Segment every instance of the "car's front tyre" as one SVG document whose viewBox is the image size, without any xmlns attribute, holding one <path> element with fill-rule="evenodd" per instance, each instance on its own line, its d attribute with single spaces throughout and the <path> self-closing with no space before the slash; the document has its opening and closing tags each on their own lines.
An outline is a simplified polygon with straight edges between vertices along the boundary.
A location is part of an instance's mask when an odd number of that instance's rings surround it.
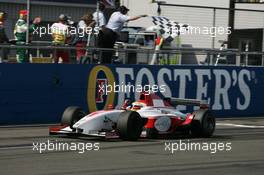
<svg viewBox="0 0 264 175">
<path fill-rule="evenodd" d="M 73 130 L 73 125 L 86 115 L 84 111 L 83 112 L 82 108 L 75 106 L 69 106 L 71 107 L 67 107 L 64 112 L 62 116 L 61 123 L 62 125 L 66 125 L 70 126 Z"/>
<path fill-rule="evenodd" d="M 143 128 L 142 119 L 138 112 L 132 111 L 126 111 L 121 113 L 117 122 L 117 131 L 121 139 L 126 140 L 134 141 L 138 139 L 140 136 Z"/>
</svg>

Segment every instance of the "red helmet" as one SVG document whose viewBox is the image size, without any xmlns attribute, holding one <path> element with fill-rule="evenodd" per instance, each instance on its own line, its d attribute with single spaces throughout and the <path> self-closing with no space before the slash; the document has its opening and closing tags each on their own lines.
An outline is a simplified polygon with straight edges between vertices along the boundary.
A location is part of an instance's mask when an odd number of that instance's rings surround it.
<svg viewBox="0 0 264 175">
<path fill-rule="evenodd" d="M 24 18 L 23 17 L 28 15 L 28 11 L 26 10 L 20 10 L 19 13 L 20 18 Z"/>
</svg>

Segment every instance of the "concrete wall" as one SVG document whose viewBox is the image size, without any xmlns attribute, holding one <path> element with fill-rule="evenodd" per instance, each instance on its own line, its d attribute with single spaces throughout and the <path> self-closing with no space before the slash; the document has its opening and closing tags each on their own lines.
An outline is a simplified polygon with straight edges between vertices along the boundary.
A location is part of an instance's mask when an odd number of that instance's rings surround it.
<svg viewBox="0 0 264 175">
<path fill-rule="evenodd" d="M 235 15 L 235 29 L 249 29 L 264 28 L 264 12 L 251 12 L 241 11 L 237 11 Z M 243 9 L 264 10 L 264 4 L 238 4 L 237 3 L 236 8 Z"/>
</svg>

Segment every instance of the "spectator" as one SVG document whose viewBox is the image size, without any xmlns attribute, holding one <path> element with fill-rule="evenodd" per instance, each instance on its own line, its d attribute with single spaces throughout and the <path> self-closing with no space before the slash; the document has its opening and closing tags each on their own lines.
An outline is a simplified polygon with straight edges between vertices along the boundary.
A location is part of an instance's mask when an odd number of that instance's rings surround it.
<svg viewBox="0 0 264 175">
<path fill-rule="evenodd" d="M 154 36 L 148 35 L 146 35 L 145 38 L 144 42 L 144 46 L 151 47 L 153 48 L 154 46 Z"/>
<path fill-rule="evenodd" d="M 0 43 L 8 42 L 9 41 L 7 37 L 5 32 L 4 23 L 7 17 L 7 14 L 4 12 L 0 12 Z"/>
<path fill-rule="evenodd" d="M 93 13 L 93 19 L 96 23 L 96 26 L 100 27 L 100 28 L 106 25 L 106 20 L 104 15 L 103 12 L 105 9 L 105 5 L 102 3 L 100 3 L 99 5 L 99 9 L 98 13 L 97 11 Z"/>
<path fill-rule="evenodd" d="M 4 12 L 0 12 L 0 44 L 9 42 L 8 36 L 7 38 L 5 31 L 4 24 L 4 23 L 7 17 L 7 14 Z M 2 48 L 0 51 L 0 64 L 2 61 L 3 60 L 7 58 L 7 54 L 6 49 Z"/>
<path fill-rule="evenodd" d="M 81 58 L 85 56 L 86 54 L 86 49 L 84 49 L 86 46 L 90 44 L 92 34 L 94 25 L 95 25 L 95 21 L 93 19 L 93 15 L 91 14 L 87 14 L 82 17 L 77 26 L 77 31 L 78 31 L 73 43 L 76 47 L 76 58 L 78 63 L 80 63 Z M 88 42 L 90 43 L 87 43 Z"/>
<path fill-rule="evenodd" d="M 113 13 L 110 18 L 108 23 L 107 23 L 106 27 L 102 28 L 102 30 L 100 30 L 98 41 L 98 44 L 100 48 L 104 48 L 113 49 L 115 43 L 117 39 L 119 34 L 118 34 L 122 29 L 125 23 L 127 22 L 136 20 L 146 16 L 148 15 L 142 15 L 134 17 L 131 17 L 127 16 L 129 9 L 124 6 L 119 7 L 119 11 Z M 112 62 L 112 56 L 113 52 L 111 51 L 103 51 L 102 54 L 102 62 L 103 64 L 107 64 Z"/>
<path fill-rule="evenodd" d="M 30 30 L 29 31 L 29 33 L 32 33 L 36 27 L 36 25 L 40 23 L 42 18 L 38 17 L 33 20 L 33 24 L 29 26 L 29 29 L 28 29 L 27 20 L 28 12 L 27 10 L 21 10 L 19 13 L 19 18 L 15 26 L 14 32 L 16 43 L 16 45 L 25 45 L 26 43 L 27 34 L 27 30 Z M 29 62 L 28 54 L 27 56 L 26 53 L 26 49 L 22 49 L 20 48 L 18 49 L 17 50 L 17 62 L 20 63 L 24 63 Z"/>
<path fill-rule="evenodd" d="M 58 46 L 63 46 L 66 44 L 70 37 L 69 27 L 68 23 L 69 17 L 63 14 L 62 14 L 59 16 L 59 20 L 51 26 L 51 30 L 53 41 L 52 40 L 53 45 Z M 66 50 L 58 49 L 54 55 L 55 55 L 55 62 L 58 63 L 60 58 L 61 58 L 63 63 L 69 63 L 70 61 L 70 56 L 68 51 Z"/>
</svg>

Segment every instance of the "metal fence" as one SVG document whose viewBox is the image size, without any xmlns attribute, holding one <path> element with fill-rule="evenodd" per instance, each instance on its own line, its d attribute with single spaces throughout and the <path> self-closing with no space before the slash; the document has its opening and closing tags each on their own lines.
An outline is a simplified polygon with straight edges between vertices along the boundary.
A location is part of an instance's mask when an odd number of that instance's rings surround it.
<svg viewBox="0 0 264 175">
<path fill-rule="evenodd" d="M 148 64 L 156 57 L 155 64 L 185 64 L 230 65 L 263 66 L 264 36 L 264 9 L 260 8 L 256 9 L 246 9 L 245 5 L 237 4 L 235 9 L 217 7 L 195 6 L 190 5 L 168 4 L 160 2 L 158 3 L 160 15 L 168 18 L 174 21 L 187 24 L 194 28 L 189 33 L 182 35 L 174 40 L 168 47 L 164 46 L 162 50 L 156 52 L 154 48 L 144 47 L 138 45 L 124 44 L 118 45 L 112 50 L 114 53 L 113 63 L 134 64 Z M 71 58 L 72 63 L 76 63 L 76 48 L 72 46 L 54 46 L 49 42 L 33 42 L 28 46 L 5 45 L 0 45 L 0 61 L 5 62 L 16 62 L 16 50 L 19 48 L 27 49 L 29 60 L 34 63 L 52 63 L 59 59 L 55 57 L 56 51 L 62 49 L 67 51 Z M 108 50 L 92 47 L 88 47 L 87 63 L 100 63 L 102 50 Z M 234 29 L 229 29 L 229 19 L 230 11 L 234 13 Z M 230 31 L 232 36 L 231 49 L 227 49 L 225 44 L 229 36 Z M 33 40 L 38 40 L 40 37 L 33 35 Z M 37 7 L 33 6 L 32 11 Z M 63 11 L 61 8 L 59 11 Z M 43 15 L 45 14 L 43 10 Z"/>
<path fill-rule="evenodd" d="M 264 6 L 261 4 L 236 4 L 235 9 L 217 7 L 201 6 L 170 4 L 161 2 L 158 3 L 160 15 L 165 16 L 172 20 L 190 25 L 193 28 L 187 34 L 181 35 L 179 40 L 181 47 L 196 48 L 221 48 L 222 42 L 220 41 L 228 41 L 228 47 L 237 49 L 240 51 L 245 51 L 264 52 Z M 253 64 L 260 64 L 259 60 L 262 59 L 260 55 L 244 55 L 242 60 L 246 60 L 245 62 L 249 61 Z M 199 56 L 198 60 L 202 61 L 206 59 L 204 56 Z"/>
<path fill-rule="evenodd" d="M 238 4 L 236 9 L 223 8 L 217 7 L 201 6 L 183 5 L 175 4 L 159 3 L 160 15 L 165 16 L 174 21 L 188 24 L 192 26 L 204 31 L 197 33 L 187 33 L 190 35 L 185 35 L 181 36 L 182 40 L 182 43 L 194 47 L 219 48 L 220 46 L 217 40 L 227 40 L 227 32 L 229 25 L 229 11 L 234 12 L 234 27 L 231 32 L 239 32 L 235 30 L 264 29 L 264 7 L 260 5 L 258 9 L 245 9 L 245 6 Z M 263 50 L 263 48 L 260 49 Z"/>
<path fill-rule="evenodd" d="M 133 48 L 120 48 L 110 49 L 91 47 L 84 48 L 89 53 L 85 59 L 82 63 L 84 64 L 88 64 L 92 63 L 96 64 L 100 64 L 101 60 L 101 53 L 104 51 L 110 51 L 114 52 L 112 63 L 117 64 L 150 64 L 155 54 L 155 64 L 162 65 L 183 65 L 187 64 L 192 65 L 225 65 L 248 66 L 264 66 L 264 52 L 251 52 L 239 51 L 235 49 L 225 49 L 195 48 L 181 48 L 157 50 L 147 48 L 143 47 Z M 62 46 L 44 45 L 43 43 L 40 45 L 27 45 L 21 46 L 4 44 L 0 45 L 0 51 L 7 50 L 8 55 L 7 59 L 1 59 L 1 63 L 16 63 L 16 49 L 23 49 L 27 50 L 30 63 L 60 63 L 60 60 L 56 56 L 56 51 L 61 50 L 67 51 L 71 58 L 70 63 L 76 63 L 76 48 L 72 46 Z M 249 56 L 257 56 L 261 58 L 257 63 L 249 61 Z M 202 56 L 206 58 L 205 60 L 199 62 L 197 57 Z"/>
</svg>

